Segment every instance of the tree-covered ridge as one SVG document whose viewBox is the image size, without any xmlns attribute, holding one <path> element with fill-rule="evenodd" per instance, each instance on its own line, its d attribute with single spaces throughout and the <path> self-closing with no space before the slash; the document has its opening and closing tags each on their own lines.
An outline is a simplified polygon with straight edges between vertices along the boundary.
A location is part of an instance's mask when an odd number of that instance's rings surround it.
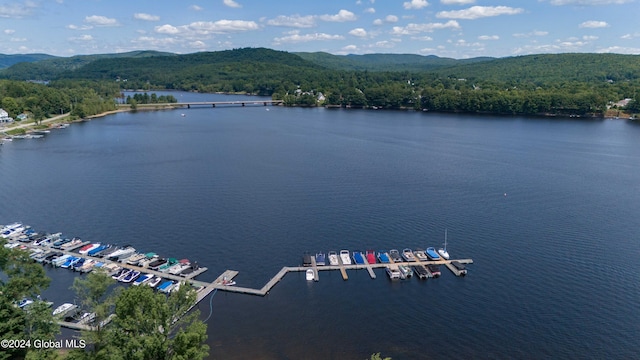
<svg viewBox="0 0 640 360">
<path fill-rule="evenodd" d="M 48 55 L 37 57 L 33 57 L 40 54 L 20 55 L 26 58 L 21 62 L 14 61 L 9 69 L 4 69 L 0 65 L 0 74 L 2 78 L 20 80 L 51 80 L 59 78 L 62 72 L 78 69 L 83 66 L 100 59 L 111 58 L 142 58 L 156 56 L 174 56 L 175 54 L 165 52 L 151 51 L 131 51 L 131 52 L 108 54 L 78 55 L 70 57 L 55 57 Z M 0 55 L 0 59 L 4 56 L 10 55 Z"/>
<path fill-rule="evenodd" d="M 32 62 L 39 61 L 47 59 L 55 58 L 54 56 L 45 54 L 14 54 L 10 55 L 0 54 L 0 69 L 6 68 L 18 63 L 27 62 Z"/>
<path fill-rule="evenodd" d="M 338 70 L 377 71 L 412 71 L 416 72 L 429 71 L 444 67 L 453 66 L 462 64 L 489 61 L 493 59 L 488 57 L 459 60 L 431 55 L 427 56 L 412 54 L 374 54 L 356 55 L 352 54 L 344 56 L 331 54 L 323 52 L 296 52 L 295 54 L 306 60 L 330 69 Z"/>
<path fill-rule="evenodd" d="M 481 58 L 465 60 L 447 59 L 429 56 L 381 54 L 338 56 L 321 53 L 296 54 L 262 48 L 247 48 L 224 51 L 165 56 L 101 58 L 75 69 L 57 73 L 56 78 L 98 82 L 119 86 L 124 89 L 170 89 L 206 92 L 247 93 L 271 96 L 276 99 L 283 99 L 287 105 L 331 105 L 396 109 L 403 108 L 436 111 L 455 111 L 477 113 L 571 115 L 602 115 L 610 105 L 624 98 L 635 98 L 640 95 L 640 56 L 611 54 L 557 54 L 535 55 L 496 59 Z M 1 73 L 17 76 L 18 64 Z M 354 66 L 362 66 L 366 70 L 350 70 Z M 386 69 L 382 71 L 367 70 L 367 67 Z M 431 70 L 419 70 L 427 67 Z"/>
</svg>

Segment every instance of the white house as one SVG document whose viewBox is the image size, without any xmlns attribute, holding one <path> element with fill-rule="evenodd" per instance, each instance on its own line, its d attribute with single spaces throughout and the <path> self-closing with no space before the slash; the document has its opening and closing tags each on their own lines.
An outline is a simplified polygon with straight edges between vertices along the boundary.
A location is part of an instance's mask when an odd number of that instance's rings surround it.
<svg viewBox="0 0 640 360">
<path fill-rule="evenodd" d="M 0 108 L 0 123 L 10 123 L 14 121 L 14 119 L 8 116 L 8 114 L 5 110 Z"/>
</svg>

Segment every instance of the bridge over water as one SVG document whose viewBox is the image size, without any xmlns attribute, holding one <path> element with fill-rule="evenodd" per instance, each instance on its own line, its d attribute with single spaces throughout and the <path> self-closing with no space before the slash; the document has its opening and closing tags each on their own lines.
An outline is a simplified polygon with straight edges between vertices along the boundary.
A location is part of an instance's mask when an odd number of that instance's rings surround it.
<svg viewBox="0 0 640 360">
<path fill-rule="evenodd" d="M 136 104 L 136 108 L 156 108 L 160 109 L 165 108 L 191 108 L 192 106 L 199 107 L 207 107 L 228 106 L 238 106 L 242 107 L 247 106 L 275 106 L 284 104 L 283 100 L 238 100 L 236 101 L 218 101 L 204 102 L 200 101 L 192 102 L 164 103 L 140 104 Z M 130 104 L 119 104 L 119 107 L 130 107 Z"/>
</svg>

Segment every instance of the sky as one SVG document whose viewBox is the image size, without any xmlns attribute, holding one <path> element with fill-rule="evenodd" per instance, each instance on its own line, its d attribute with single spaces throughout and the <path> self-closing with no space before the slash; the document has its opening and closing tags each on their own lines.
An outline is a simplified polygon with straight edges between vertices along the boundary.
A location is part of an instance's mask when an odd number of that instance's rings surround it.
<svg viewBox="0 0 640 360">
<path fill-rule="evenodd" d="M 640 0 L 500 0 L 496 1 L 468 0 L 211 0 L 204 1 L 177 0 L 0 0 L 0 54 L 44 53 L 59 56 L 125 52 L 135 50 L 154 50 L 185 54 L 204 51 L 216 51 L 248 47 L 263 47 L 291 52 L 309 52 L 322 51 L 337 55 L 379 53 L 432 55 L 460 59 L 483 56 L 500 57 L 545 53 L 563 53 L 572 52 L 640 54 Z"/>
</svg>

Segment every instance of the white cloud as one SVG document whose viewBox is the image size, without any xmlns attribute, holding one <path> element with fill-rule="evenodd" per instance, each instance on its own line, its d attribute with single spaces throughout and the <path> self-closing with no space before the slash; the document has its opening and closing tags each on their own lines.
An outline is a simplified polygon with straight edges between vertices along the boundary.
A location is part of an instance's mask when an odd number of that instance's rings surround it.
<svg viewBox="0 0 640 360">
<path fill-rule="evenodd" d="M 296 15 L 287 16 L 281 15 L 273 19 L 268 20 L 266 24 L 273 26 L 283 26 L 288 27 L 307 28 L 312 27 L 316 25 L 315 17 L 311 15 L 301 16 L 296 14 Z"/>
<path fill-rule="evenodd" d="M 626 39 L 624 40 L 633 39 L 639 37 L 640 37 L 640 33 L 635 33 L 633 34 L 629 33 L 622 36 L 621 35 L 621 39 Z"/>
<path fill-rule="evenodd" d="M 609 25 L 607 22 L 603 21 L 597 21 L 591 20 L 593 21 L 586 21 L 580 24 L 579 27 L 580 28 L 602 28 L 609 27 Z"/>
<path fill-rule="evenodd" d="M 546 31 L 541 31 L 535 30 L 535 31 L 528 33 L 517 33 L 513 34 L 514 37 L 518 37 L 520 38 L 527 37 L 540 36 L 544 36 L 548 35 L 548 32 Z"/>
<path fill-rule="evenodd" d="M 324 21 L 331 22 L 338 22 L 355 21 L 357 18 L 354 13 L 351 12 L 347 10 L 342 9 L 337 13 L 339 14 L 331 15 L 323 15 L 319 16 L 320 19 Z"/>
<path fill-rule="evenodd" d="M 439 29 L 444 29 L 448 28 L 455 29 L 460 29 L 460 26 L 458 22 L 454 20 L 451 20 L 445 23 L 427 23 L 421 24 L 411 23 L 404 27 L 394 26 L 390 34 L 397 35 L 409 35 L 421 33 L 426 32 L 432 32 Z"/>
<path fill-rule="evenodd" d="M 243 6 L 233 0 L 223 0 L 224 5 L 225 5 L 229 7 L 236 8 L 240 8 Z"/>
<path fill-rule="evenodd" d="M 184 37 L 218 34 L 234 33 L 239 32 L 255 30 L 259 28 L 258 24 L 252 21 L 236 20 L 219 20 L 214 22 L 210 21 L 198 21 L 187 25 L 175 26 L 168 24 L 155 27 L 154 30 L 157 33 L 173 35 L 186 36 Z"/>
<path fill-rule="evenodd" d="M 428 6 L 429 5 L 427 1 L 425 0 L 411 0 L 411 1 L 403 3 L 403 7 L 408 10 L 413 9 L 420 9 Z"/>
<path fill-rule="evenodd" d="M 11 42 L 26 42 L 27 40 L 27 38 L 15 38 L 15 37 L 10 39 Z"/>
<path fill-rule="evenodd" d="M 350 35 L 358 37 L 366 37 L 367 35 L 367 33 L 365 29 L 361 28 L 356 28 L 349 31 L 349 33 Z"/>
<path fill-rule="evenodd" d="M 89 30 L 93 28 L 93 26 L 87 25 L 83 25 L 79 26 L 72 24 L 68 25 L 67 24 L 67 28 L 73 30 L 79 30 L 83 31 L 85 30 Z"/>
<path fill-rule="evenodd" d="M 160 19 L 160 17 L 159 16 L 143 13 L 135 13 L 134 16 L 135 19 L 149 21 L 159 21 Z"/>
<path fill-rule="evenodd" d="M 11 34 L 15 33 L 15 30 L 13 29 L 5 29 L 3 32 L 6 34 L 10 35 Z"/>
<path fill-rule="evenodd" d="M 390 23 L 394 23 L 398 21 L 398 17 L 394 15 L 387 15 L 384 20 L 385 22 Z"/>
<path fill-rule="evenodd" d="M 26 16 L 30 15 L 37 6 L 34 2 L 30 1 L 26 1 L 22 4 L 18 3 L 10 4 L 0 4 L 0 18 L 22 18 Z"/>
<path fill-rule="evenodd" d="M 583 40 L 588 41 L 594 41 L 600 38 L 598 36 L 586 35 L 582 37 Z"/>
<path fill-rule="evenodd" d="M 440 0 L 441 3 L 447 5 L 465 5 L 475 3 L 475 0 Z"/>
<path fill-rule="evenodd" d="M 236 20 L 219 20 L 214 22 L 210 21 L 204 21 L 194 22 L 188 25 L 189 29 L 193 30 L 200 34 L 205 34 L 216 33 L 218 34 L 234 32 L 240 32 L 250 30 L 258 30 L 258 24 L 252 21 Z"/>
<path fill-rule="evenodd" d="M 203 8 L 197 5 L 193 5 L 189 6 L 189 9 L 195 11 L 202 11 L 203 9 Z"/>
<path fill-rule="evenodd" d="M 372 7 L 368 8 L 363 11 L 366 13 L 372 13 L 372 14 L 376 12 L 374 8 Z"/>
<path fill-rule="evenodd" d="M 84 21 L 87 23 L 97 26 L 117 26 L 119 25 L 116 19 L 112 18 L 108 18 L 104 16 L 94 15 L 90 16 L 86 16 Z"/>
<path fill-rule="evenodd" d="M 189 47 L 197 49 L 201 49 L 206 47 L 206 44 L 203 42 L 199 40 L 198 40 L 188 43 Z"/>
<path fill-rule="evenodd" d="M 467 9 L 450 11 L 442 11 L 437 13 L 435 17 L 441 18 L 464 19 L 471 20 L 486 17 L 490 17 L 502 15 L 515 15 L 524 12 L 524 9 L 520 8 L 515 8 L 504 6 L 474 6 Z"/>
<path fill-rule="evenodd" d="M 550 0 L 550 4 L 558 6 L 567 5 L 581 5 L 585 6 L 596 5 L 608 5 L 623 4 L 628 3 L 634 0 Z"/>
<path fill-rule="evenodd" d="M 381 19 L 376 19 L 373 21 L 373 25 L 379 26 L 384 24 L 383 20 Z"/>
<path fill-rule="evenodd" d="M 617 46 L 612 46 L 610 47 L 609 47 L 597 50 L 596 52 L 601 53 L 608 53 L 627 54 L 636 54 L 634 55 L 640 54 L 640 48 L 623 47 Z"/>
<path fill-rule="evenodd" d="M 341 49 L 342 51 L 351 52 L 356 51 L 358 49 L 356 45 L 349 45 L 345 46 Z"/>
<path fill-rule="evenodd" d="M 286 43 L 294 43 L 316 41 L 341 40 L 345 38 L 340 35 L 332 35 L 324 33 L 318 33 L 306 34 L 302 35 L 297 32 L 294 32 L 290 35 L 274 39 L 275 44 Z"/>
<path fill-rule="evenodd" d="M 395 43 L 393 42 L 388 41 L 384 40 L 385 41 L 379 41 L 373 44 L 369 45 L 370 48 L 382 48 L 387 49 L 395 47 Z"/>
<path fill-rule="evenodd" d="M 477 39 L 482 40 L 499 40 L 499 36 L 497 35 L 482 35 L 477 37 L 479 38 Z"/>
<path fill-rule="evenodd" d="M 79 42 L 88 42 L 94 40 L 92 36 L 87 34 L 85 34 L 77 37 L 73 37 L 69 38 L 70 41 Z"/>
<path fill-rule="evenodd" d="M 158 38 L 147 36 L 142 36 L 132 40 L 132 43 L 141 48 L 155 48 L 164 47 L 176 44 L 177 40 L 173 38 L 167 37 L 169 38 Z"/>
</svg>

